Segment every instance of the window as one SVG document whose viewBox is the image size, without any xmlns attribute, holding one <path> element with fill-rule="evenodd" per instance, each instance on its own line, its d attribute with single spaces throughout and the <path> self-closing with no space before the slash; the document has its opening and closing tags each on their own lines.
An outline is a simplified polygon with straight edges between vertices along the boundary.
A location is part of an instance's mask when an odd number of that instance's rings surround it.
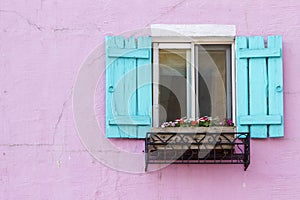
<svg viewBox="0 0 300 200">
<path fill-rule="evenodd" d="M 146 133 L 150 131 L 152 127 L 158 127 L 163 120 L 171 120 L 183 116 L 194 118 L 205 115 L 224 117 L 232 117 L 239 132 L 250 132 L 252 138 L 283 137 L 284 131 L 282 58 L 282 36 L 267 36 L 267 44 L 263 36 L 235 37 L 235 26 L 225 25 L 153 25 L 151 29 L 151 36 L 143 36 L 126 38 L 122 36 L 106 36 L 106 133 L 108 138 L 145 138 Z"/>
<path fill-rule="evenodd" d="M 154 108 L 158 108 L 153 113 L 154 126 L 159 126 L 162 122 L 177 119 L 175 118 L 185 117 L 193 119 L 203 116 L 226 117 L 232 118 L 232 95 L 231 91 L 232 86 L 231 69 L 232 65 L 231 58 L 231 44 L 211 44 L 189 43 L 154 43 L 154 56 L 153 79 L 156 84 L 153 85 L 153 100 Z"/>
</svg>

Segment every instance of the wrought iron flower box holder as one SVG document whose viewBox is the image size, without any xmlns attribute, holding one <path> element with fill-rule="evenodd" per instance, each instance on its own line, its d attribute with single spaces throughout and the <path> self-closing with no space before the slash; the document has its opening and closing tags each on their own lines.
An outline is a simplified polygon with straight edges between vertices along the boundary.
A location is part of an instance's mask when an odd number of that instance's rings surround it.
<svg viewBox="0 0 300 200">
<path fill-rule="evenodd" d="M 145 145 L 145 153 L 146 165 L 145 169 L 147 172 L 148 164 L 169 164 L 173 163 L 176 164 L 243 164 L 245 172 L 250 164 L 250 138 L 249 133 L 225 132 L 216 132 L 212 133 L 206 132 L 183 132 L 185 133 L 177 132 L 148 132 L 146 136 Z"/>
</svg>

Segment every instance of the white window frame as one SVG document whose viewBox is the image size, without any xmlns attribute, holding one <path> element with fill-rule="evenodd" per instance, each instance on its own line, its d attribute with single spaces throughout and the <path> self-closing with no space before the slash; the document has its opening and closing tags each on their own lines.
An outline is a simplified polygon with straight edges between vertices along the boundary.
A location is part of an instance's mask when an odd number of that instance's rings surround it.
<svg viewBox="0 0 300 200">
<path fill-rule="evenodd" d="M 235 42 L 236 29 L 234 25 L 185 25 L 153 24 L 155 25 L 151 25 L 151 31 L 153 46 L 153 123 L 153 127 L 159 127 L 159 56 L 159 49 L 190 49 L 190 62 L 187 66 L 187 79 L 194 81 L 195 79 L 195 67 L 194 69 L 195 58 L 194 53 L 195 45 L 201 44 L 226 45 L 231 45 L 231 91 L 232 95 L 231 99 L 232 111 L 232 118 L 235 123 L 236 121 L 236 110 L 235 65 Z M 195 84 L 192 84 L 192 89 L 187 89 L 187 113 L 188 117 L 192 117 L 196 116 L 196 101 L 195 92 L 190 93 L 191 90 L 195 91 Z"/>
</svg>

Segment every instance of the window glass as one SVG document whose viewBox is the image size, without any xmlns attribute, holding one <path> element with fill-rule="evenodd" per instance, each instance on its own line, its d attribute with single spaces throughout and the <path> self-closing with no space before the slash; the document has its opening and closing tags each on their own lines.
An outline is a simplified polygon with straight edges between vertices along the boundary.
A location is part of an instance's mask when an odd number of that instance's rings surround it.
<svg viewBox="0 0 300 200">
<path fill-rule="evenodd" d="M 196 60 L 197 61 L 196 66 L 197 66 L 196 87 L 198 95 L 196 95 L 198 98 L 196 107 L 198 116 L 231 117 L 231 100 L 230 87 L 230 78 L 230 46 L 224 45 L 197 45 L 196 48 L 197 57 Z"/>
<path fill-rule="evenodd" d="M 187 84 L 187 55 L 188 51 L 184 49 L 160 49 L 159 52 L 159 105 L 159 124 L 167 120 L 168 121 L 173 120 L 182 116 L 187 116 L 187 90 L 186 92 Z"/>
</svg>

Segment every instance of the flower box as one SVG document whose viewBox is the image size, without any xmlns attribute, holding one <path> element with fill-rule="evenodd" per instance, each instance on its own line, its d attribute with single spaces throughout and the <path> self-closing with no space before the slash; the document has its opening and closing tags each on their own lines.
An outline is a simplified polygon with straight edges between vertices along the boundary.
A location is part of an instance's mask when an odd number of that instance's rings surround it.
<svg viewBox="0 0 300 200">
<path fill-rule="evenodd" d="M 173 163 L 180 164 L 244 164 L 244 170 L 246 170 L 250 162 L 250 138 L 249 133 L 236 132 L 234 127 L 171 127 L 169 128 L 152 128 L 150 132 L 147 133 L 145 141 L 145 157 L 146 163 L 145 170 L 147 171 L 148 164 L 169 164 Z"/>
<path fill-rule="evenodd" d="M 235 136 L 236 128 L 232 126 L 233 127 L 219 126 L 213 126 L 211 127 L 167 127 L 163 128 L 159 127 L 155 127 L 151 128 L 151 133 L 155 133 L 160 140 L 156 141 L 159 143 L 163 140 L 170 145 L 163 145 L 157 144 L 158 149 L 183 149 L 181 148 L 190 149 L 199 149 L 199 145 L 195 145 L 195 142 L 200 141 L 206 145 L 200 145 L 200 149 L 204 148 L 209 150 L 214 149 L 232 149 L 233 145 L 232 144 L 236 137 Z M 200 132 L 202 134 L 196 134 Z M 184 146 L 181 145 L 184 143 Z M 149 139 L 152 140 L 154 139 Z"/>
</svg>

